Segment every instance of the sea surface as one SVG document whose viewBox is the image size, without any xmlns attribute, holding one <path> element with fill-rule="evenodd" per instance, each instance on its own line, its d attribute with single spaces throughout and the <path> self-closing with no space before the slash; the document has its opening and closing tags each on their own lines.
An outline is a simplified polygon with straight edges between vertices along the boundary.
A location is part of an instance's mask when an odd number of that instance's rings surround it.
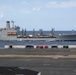
<svg viewBox="0 0 76 75">
<path fill-rule="evenodd" d="M 29 45 L 27 44 L 36 45 L 55 45 L 53 44 L 58 45 L 76 45 L 76 41 L 58 41 L 60 42 L 56 41 L 57 42 L 53 41 L 52 42 L 50 41 L 0 41 L 0 48 L 2 48 L 6 45 Z M 55 31 L 55 35 L 62 34 L 76 34 L 76 31 L 72 31 L 74 30 L 70 31 Z M 44 31 L 43 34 L 51 34 L 51 31 Z M 31 31 L 27 31 L 26 34 L 28 35 L 34 33 Z M 39 33 L 39 31 L 35 31 L 35 35 Z"/>
</svg>

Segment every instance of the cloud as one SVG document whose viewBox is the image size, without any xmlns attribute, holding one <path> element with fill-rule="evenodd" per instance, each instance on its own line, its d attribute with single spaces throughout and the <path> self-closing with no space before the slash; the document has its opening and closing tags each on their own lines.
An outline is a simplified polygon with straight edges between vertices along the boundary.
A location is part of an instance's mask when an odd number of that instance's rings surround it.
<svg viewBox="0 0 76 75">
<path fill-rule="evenodd" d="M 36 12 L 39 12 L 40 10 L 40 8 L 33 7 L 35 8 L 31 9 Z"/>
<path fill-rule="evenodd" d="M 31 9 L 19 9 L 16 11 L 22 14 L 28 14 L 36 12 L 39 12 L 40 10 L 40 8 L 35 8 Z"/>
<path fill-rule="evenodd" d="M 63 2 L 59 2 L 53 1 L 55 2 L 48 2 L 46 6 L 48 7 L 61 8 L 67 8 L 72 7 L 76 7 L 76 1 L 69 1 Z"/>
</svg>

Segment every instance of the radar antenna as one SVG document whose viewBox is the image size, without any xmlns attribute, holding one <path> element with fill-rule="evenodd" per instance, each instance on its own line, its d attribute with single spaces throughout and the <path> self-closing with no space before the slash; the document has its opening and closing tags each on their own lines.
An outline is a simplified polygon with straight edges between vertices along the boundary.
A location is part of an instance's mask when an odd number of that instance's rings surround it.
<svg viewBox="0 0 76 75">
<path fill-rule="evenodd" d="M 14 29 L 14 23 L 15 23 L 12 19 L 11 24 L 12 22 L 12 26 Z"/>
</svg>

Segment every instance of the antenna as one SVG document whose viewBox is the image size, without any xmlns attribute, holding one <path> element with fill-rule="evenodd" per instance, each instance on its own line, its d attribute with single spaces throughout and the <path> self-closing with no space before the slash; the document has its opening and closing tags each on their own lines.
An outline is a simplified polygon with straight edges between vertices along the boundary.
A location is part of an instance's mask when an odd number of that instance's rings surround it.
<svg viewBox="0 0 76 75">
<path fill-rule="evenodd" d="M 14 23 L 15 23 L 12 19 L 11 24 L 12 22 L 12 26 L 14 29 Z"/>
</svg>

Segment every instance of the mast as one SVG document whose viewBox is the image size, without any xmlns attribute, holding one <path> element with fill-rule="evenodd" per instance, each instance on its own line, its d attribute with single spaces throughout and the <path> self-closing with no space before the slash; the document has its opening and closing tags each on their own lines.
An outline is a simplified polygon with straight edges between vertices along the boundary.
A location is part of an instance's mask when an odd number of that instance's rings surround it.
<svg viewBox="0 0 76 75">
<path fill-rule="evenodd" d="M 51 31 L 52 37 L 54 37 L 54 31 L 55 29 L 53 27 Z"/>
<path fill-rule="evenodd" d="M 14 28 L 14 23 L 15 23 L 12 19 L 11 24 L 12 22 L 12 28 Z"/>
<path fill-rule="evenodd" d="M 25 37 L 26 35 L 26 27 L 25 29 L 24 33 L 25 31 Z"/>
<path fill-rule="evenodd" d="M 35 28 L 33 28 L 33 37 L 35 34 Z"/>
<path fill-rule="evenodd" d="M 43 30 L 42 29 L 38 30 L 40 31 L 40 36 L 43 36 Z"/>
</svg>

